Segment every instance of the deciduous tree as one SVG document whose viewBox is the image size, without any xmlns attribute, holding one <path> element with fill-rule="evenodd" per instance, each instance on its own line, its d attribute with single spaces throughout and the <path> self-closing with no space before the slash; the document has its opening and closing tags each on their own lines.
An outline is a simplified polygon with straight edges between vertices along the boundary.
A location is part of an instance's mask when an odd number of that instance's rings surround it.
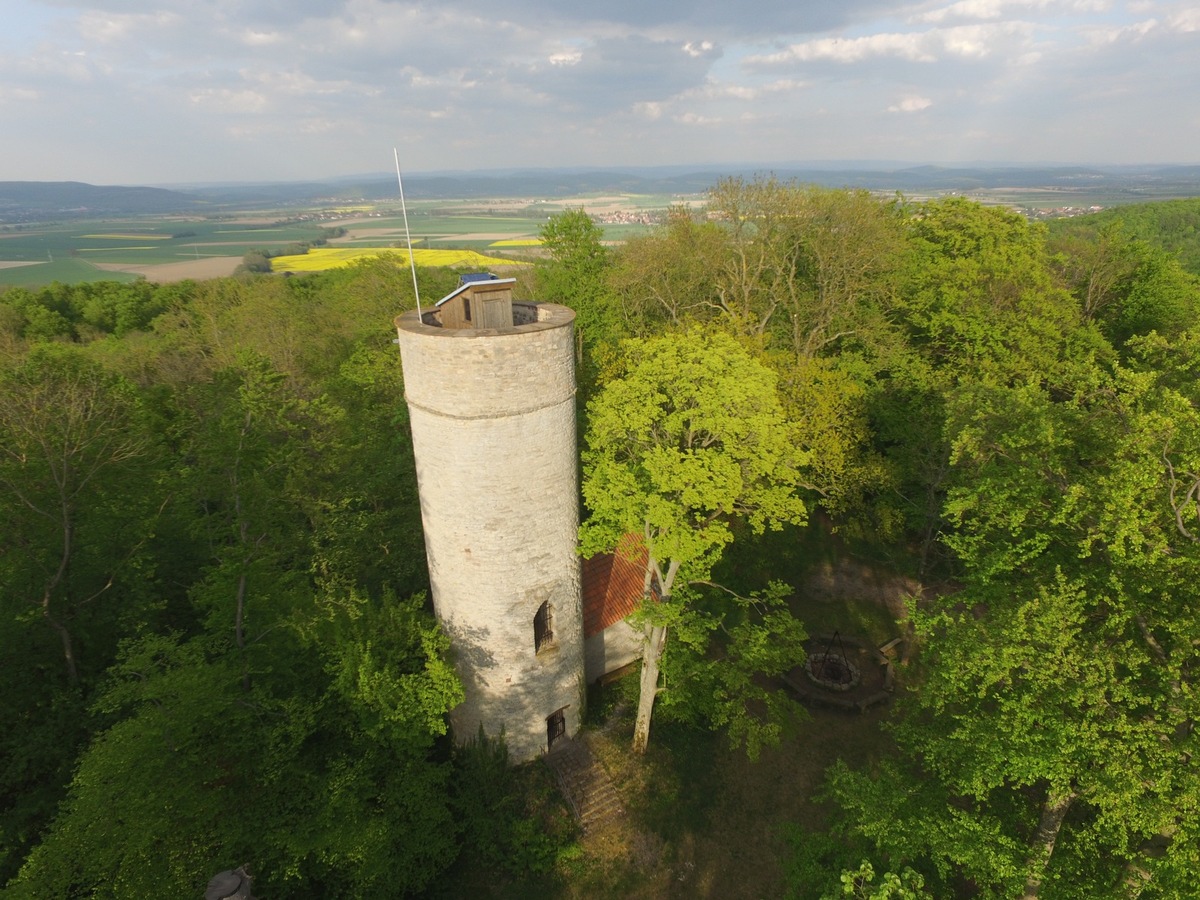
<svg viewBox="0 0 1200 900">
<path fill-rule="evenodd" d="M 685 333 L 623 343 L 627 366 L 623 376 L 608 383 L 589 406 L 583 493 L 590 514 L 581 531 L 584 555 L 613 550 L 624 534 L 640 534 L 649 553 L 645 573 L 645 591 L 661 599 L 645 606 L 642 674 L 634 749 L 645 751 L 668 630 L 688 612 L 688 594 L 676 585 L 705 579 L 733 535 L 732 525 L 738 521 L 755 531 L 806 521 L 807 509 L 798 494 L 805 457 L 795 446 L 777 396 L 774 375 L 728 335 L 692 330 Z"/>
</svg>

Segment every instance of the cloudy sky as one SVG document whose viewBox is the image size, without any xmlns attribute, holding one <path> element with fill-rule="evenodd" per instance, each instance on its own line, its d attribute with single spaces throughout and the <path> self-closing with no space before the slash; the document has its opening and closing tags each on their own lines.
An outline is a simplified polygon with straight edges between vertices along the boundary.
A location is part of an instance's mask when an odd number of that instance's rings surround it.
<svg viewBox="0 0 1200 900">
<path fill-rule="evenodd" d="M 389 170 L 395 146 L 407 172 L 508 167 L 810 162 L 820 160 L 898 160 L 932 162 L 1200 163 L 1200 3 L 1150 0 L 970 0 L 897 3 L 880 0 L 335 0 L 0 0 L 0 180 L 78 180 L 101 184 L 303 179 Z"/>
</svg>

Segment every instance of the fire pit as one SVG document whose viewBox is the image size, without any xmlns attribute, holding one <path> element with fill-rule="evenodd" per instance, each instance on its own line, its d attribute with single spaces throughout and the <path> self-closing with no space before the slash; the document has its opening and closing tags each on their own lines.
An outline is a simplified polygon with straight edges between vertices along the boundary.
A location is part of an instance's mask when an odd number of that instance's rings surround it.
<svg viewBox="0 0 1200 900">
<path fill-rule="evenodd" d="M 856 665 L 840 654 L 820 653 L 807 658 L 804 671 L 811 682 L 827 690 L 836 691 L 850 691 L 861 682 L 861 673 Z"/>
<path fill-rule="evenodd" d="M 851 637 L 842 637 L 839 632 L 812 637 L 808 645 L 805 662 L 781 678 L 798 699 L 809 704 L 858 712 L 863 712 L 890 699 L 895 687 L 894 658 L 901 640 L 896 639 L 878 648 L 869 642 Z"/>
<path fill-rule="evenodd" d="M 823 650 L 809 655 L 804 666 L 805 672 L 810 681 L 826 690 L 843 692 L 852 690 L 861 683 L 861 671 L 849 658 L 839 633 L 835 632 Z"/>
</svg>

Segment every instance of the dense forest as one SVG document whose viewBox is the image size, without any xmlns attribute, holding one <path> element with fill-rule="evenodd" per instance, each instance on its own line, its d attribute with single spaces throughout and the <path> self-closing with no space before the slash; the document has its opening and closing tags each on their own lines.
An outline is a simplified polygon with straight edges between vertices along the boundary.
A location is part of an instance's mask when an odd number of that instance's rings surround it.
<svg viewBox="0 0 1200 900">
<path fill-rule="evenodd" d="M 774 874 L 776 894 L 802 898 L 1193 898 L 1200 875 L 1200 777 L 1195 764 L 1200 611 L 1200 201 L 1149 204 L 1047 226 L 956 198 L 916 202 L 765 179 L 717 183 L 701 210 L 676 209 L 656 232 L 611 248 L 581 209 L 556 216 L 542 231 L 547 257 L 517 279 L 522 296 L 570 305 L 577 313 L 586 552 L 612 548 L 634 509 L 621 490 L 662 514 L 663 561 L 677 588 L 642 616 L 663 651 L 653 678 L 657 718 L 724 739 L 747 761 L 805 721 L 770 678 L 801 651 L 805 610 L 763 544 L 819 531 L 865 547 L 917 584 L 903 625 L 914 647 L 886 722 L 886 751 L 829 769 L 821 795 L 833 811 L 822 830 L 794 843 Z M 482 738 L 454 748 L 444 718 L 461 696 L 446 640 L 429 612 L 419 506 L 392 317 L 414 303 L 410 273 L 378 260 L 301 278 L 257 274 L 167 285 L 98 283 L 0 292 L 0 719 L 0 882 L 7 897 L 198 897 L 213 873 L 248 863 L 262 898 L 453 896 L 454 879 L 488 871 L 490 887 L 538 874 L 542 892 L 569 894 L 556 873 L 579 853 L 578 836 L 539 764 L 509 770 L 502 743 Z M 458 273 L 422 270 L 422 295 L 449 293 Z M 669 453 L 683 466 L 654 480 Z M 639 893 L 623 881 L 609 895 Z"/>
</svg>

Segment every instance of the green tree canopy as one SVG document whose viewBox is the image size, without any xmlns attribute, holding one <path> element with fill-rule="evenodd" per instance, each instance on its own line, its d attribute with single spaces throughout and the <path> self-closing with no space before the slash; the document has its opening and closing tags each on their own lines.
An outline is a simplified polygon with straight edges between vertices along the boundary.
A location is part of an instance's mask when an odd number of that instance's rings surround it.
<svg viewBox="0 0 1200 900">
<path fill-rule="evenodd" d="M 728 335 L 694 329 L 689 332 L 623 343 L 627 365 L 623 377 L 609 382 L 589 406 L 583 492 L 589 515 L 580 532 L 584 555 L 613 550 L 625 534 L 641 535 L 649 552 L 645 588 L 659 590 L 662 602 L 647 608 L 642 684 L 634 748 L 645 749 L 668 620 L 686 611 L 685 591 L 673 602 L 677 575 L 688 581 L 706 580 L 739 522 L 756 532 L 806 520 L 807 510 L 798 493 L 806 455 L 796 447 L 777 395 L 775 376 Z"/>
</svg>

